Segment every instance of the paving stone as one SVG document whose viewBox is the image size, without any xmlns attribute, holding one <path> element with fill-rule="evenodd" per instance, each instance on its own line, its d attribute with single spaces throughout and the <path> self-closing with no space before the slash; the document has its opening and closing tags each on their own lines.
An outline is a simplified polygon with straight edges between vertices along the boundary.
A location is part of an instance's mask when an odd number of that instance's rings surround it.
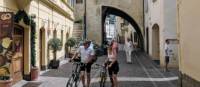
<svg viewBox="0 0 200 87">
<path fill-rule="evenodd" d="M 170 69 L 170 72 L 163 72 L 163 70 L 154 62 L 149 58 L 149 56 L 144 53 L 140 52 L 137 53 L 136 56 L 133 56 L 133 62 L 132 64 L 128 64 L 126 63 L 126 59 L 125 52 L 121 51 L 120 51 L 118 55 L 118 59 L 120 70 L 118 75 L 119 81 L 119 87 L 177 87 L 177 82 L 178 84 L 176 77 L 178 76 L 178 71 L 175 69 Z M 52 69 L 45 72 L 41 75 L 39 80 L 38 81 L 43 83 L 39 86 L 42 87 L 65 87 L 66 84 L 68 79 L 72 72 L 72 68 L 73 68 L 71 63 L 65 62 L 67 63 L 63 63 L 59 68 L 60 69 Z M 98 82 L 99 72 L 101 72 L 97 69 L 93 69 L 91 70 L 91 74 L 92 80 L 91 87 L 99 87 L 99 80 Z M 101 64 L 105 61 L 106 57 L 107 56 L 101 56 L 103 57 L 99 57 L 97 63 Z M 106 87 L 110 87 L 110 82 L 109 79 L 106 83 Z M 27 86 L 27 84 L 25 84 L 26 86 L 24 87 L 30 87 L 32 86 Z M 176 79 L 174 79 L 171 78 L 175 78 Z M 170 79 L 172 79 L 172 80 L 168 80 Z"/>
</svg>

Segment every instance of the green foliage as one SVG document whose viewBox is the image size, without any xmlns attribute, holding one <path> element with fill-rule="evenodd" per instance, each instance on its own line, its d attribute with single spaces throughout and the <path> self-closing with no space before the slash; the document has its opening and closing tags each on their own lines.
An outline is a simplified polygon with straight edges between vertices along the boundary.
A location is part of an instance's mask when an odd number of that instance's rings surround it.
<svg viewBox="0 0 200 87">
<path fill-rule="evenodd" d="M 55 53 L 56 52 L 62 49 L 62 43 L 60 39 L 56 38 L 51 38 L 53 39 L 50 39 L 48 43 L 51 51 L 52 49 Z"/>
<path fill-rule="evenodd" d="M 16 14 L 14 18 L 14 20 L 16 23 L 20 23 L 18 22 L 23 19 L 23 21 L 26 25 L 30 25 L 30 20 L 31 20 L 27 13 L 23 10 L 19 10 Z"/>
<path fill-rule="evenodd" d="M 31 25 L 31 64 L 34 68 L 36 65 L 36 52 L 35 48 L 37 47 L 35 47 L 36 41 L 36 24 L 32 19 L 30 23 L 31 23 L 30 27 Z"/>
<path fill-rule="evenodd" d="M 76 39 L 72 38 L 69 38 L 66 43 L 65 45 L 69 47 L 72 47 L 76 45 Z"/>
<path fill-rule="evenodd" d="M 36 52 L 35 48 L 36 40 L 35 42 L 36 38 L 36 24 L 34 20 L 26 13 L 27 12 L 23 10 L 19 10 L 15 15 L 14 20 L 16 23 L 20 23 L 18 22 L 23 19 L 23 21 L 25 24 L 30 26 L 31 28 L 31 64 L 34 68 L 36 64 Z"/>
</svg>

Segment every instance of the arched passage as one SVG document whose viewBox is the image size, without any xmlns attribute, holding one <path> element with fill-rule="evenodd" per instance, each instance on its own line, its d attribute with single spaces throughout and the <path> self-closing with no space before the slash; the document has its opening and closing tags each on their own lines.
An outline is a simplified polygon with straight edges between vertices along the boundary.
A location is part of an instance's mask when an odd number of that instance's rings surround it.
<svg viewBox="0 0 200 87">
<path fill-rule="evenodd" d="M 119 9 L 113 7 L 107 6 L 102 6 L 102 41 L 103 43 L 106 39 L 105 37 L 105 33 L 104 29 L 105 31 L 104 27 L 103 27 L 105 22 L 106 16 L 111 14 L 114 15 L 119 16 L 123 18 L 129 22 L 134 28 L 137 33 L 139 39 L 138 43 L 140 48 L 144 49 L 144 41 L 142 33 L 140 28 L 133 18 L 123 11 Z"/>
</svg>

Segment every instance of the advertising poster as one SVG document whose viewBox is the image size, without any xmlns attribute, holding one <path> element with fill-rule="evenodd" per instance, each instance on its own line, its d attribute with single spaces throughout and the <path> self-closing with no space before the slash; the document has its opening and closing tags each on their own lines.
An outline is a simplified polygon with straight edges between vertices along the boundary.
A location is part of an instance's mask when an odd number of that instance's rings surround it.
<svg viewBox="0 0 200 87">
<path fill-rule="evenodd" d="M 11 12 L 0 12 L 0 76 L 4 76 L 9 75 L 9 65 L 11 61 L 12 56 L 11 58 L 11 56 L 13 52 L 12 45 L 13 38 L 12 37 L 13 33 L 12 35 L 13 31 L 13 13 Z"/>
</svg>

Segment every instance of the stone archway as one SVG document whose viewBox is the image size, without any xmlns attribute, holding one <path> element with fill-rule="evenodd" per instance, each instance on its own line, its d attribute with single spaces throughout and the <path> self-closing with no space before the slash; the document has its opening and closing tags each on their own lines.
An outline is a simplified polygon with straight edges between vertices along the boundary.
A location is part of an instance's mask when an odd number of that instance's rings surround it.
<svg viewBox="0 0 200 87">
<path fill-rule="evenodd" d="M 105 35 L 104 31 L 105 33 L 104 29 L 105 31 L 104 27 L 103 27 L 105 22 L 106 16 L 111 14 L 114 15 L 119 16 L 123 18 L 129 22 L 134 28 L 137 33 L 139 39 L 138 44 L 140 48 L 144 49 L 144 41 L 143 37 L 142 32 L 139 26 L 134 19 L 125 12 L 119 9 L 109 6 L 102 6 L 102 42 L 106 41 L 105 40 Z"/>
<path fill-rule="evenodd" d="M 134 21 L 138 26 L 141 30 L 141 33 L 144 27 L 144 23 L 143 4 L 143 0 L 129 0 L 125 1 L 121 0 L 87 0 L 85 8 L 90 10 L 86 10 L 85 19 L 86 19 L 85 22 L 86 34 L 86 38 L 91 40 L 95 40 L 96 43 L 100 45 L 103 43 L 102 29 L 103 21 L 104 21 L 103 14 L 107 14 L 104 12 L 109 11 L 103 8 L 104 7 L 109 7 L 115 9 L 115 13 L 120 12 L 124 13 L 128 15 L 129 16 L 125 18 L 127 19 L 129 18 L 134 19 Z M 140 45 L 143 49 L 143 45 L 141 45 L 143 41 L 141 40 Z M 140 38 L 142 36 L 141 34 Z M 130 20 L 129 22 L 131 22 Z M 133 25 L 133 22 L 132 23 Z"/>
</svg>

